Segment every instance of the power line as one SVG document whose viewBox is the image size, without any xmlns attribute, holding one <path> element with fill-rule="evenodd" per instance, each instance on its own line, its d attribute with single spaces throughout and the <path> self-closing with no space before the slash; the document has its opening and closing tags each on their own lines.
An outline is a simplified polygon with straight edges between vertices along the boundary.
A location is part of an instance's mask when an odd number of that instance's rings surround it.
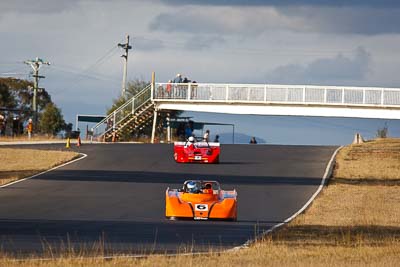
<svg viewBox="0 0 400 267">
<path fill-rule="evenodd" d="M 89 72 L 90 70 L 95 68 L 101 65 L 105 62 L 105 60 L 115 55 L 118 51 L 117 47 L 113 46 L 113 47 L 97 60 L 97 61 L 87 68 L 82 71 L 85 72 Z"/>
<path fill-rule="evenodd" d="M 74 69 L 73 67 L 53 64 L 50 68 L 54 71 L 58 71 L 73 75 L 75 75 L 82 78 L 82 77 L 97 80 L 115 82 L 117 82 L 120 81 L 113 77 L 102 74 L 92 72 L 87 74 L 85 74 L 82 70 L 78 69 Z M 79 81 L 76 78 L 75 82 Z"/>
<path fill-rule="evenodd" d="M 102 64 L 108 59 L 114 55 L 118 52 L 117 48 L 114 46 L 110 49 L 102 56 L 92 64 L 88 67 L 82 70 L 80 69 L 74 69 L 77 71 L 71 71 L 72 66 L 63 66 L 59 65 L 55 67 L 60 69 L 64 68 L 63 71 L 66 72 L 72 73 L 82 77 L 99 79 L 104 80 L 106 80 L 102 77 L 107 77 L 108 79 L 112 79 L 112 78 L 103 74 L 102 73 L 100 77 L 97 73 L 95 73 L 91 70 L 96 68 Z M 89 73 L 95 74 L 93 75 L 89 75 Z"/>
</svg>

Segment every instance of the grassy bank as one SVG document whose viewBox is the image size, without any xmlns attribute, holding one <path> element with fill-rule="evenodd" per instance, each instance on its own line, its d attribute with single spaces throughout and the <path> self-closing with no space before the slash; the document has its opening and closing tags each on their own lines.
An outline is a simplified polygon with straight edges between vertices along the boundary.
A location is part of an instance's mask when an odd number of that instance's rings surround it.
<svg viewBox="0 0 400 267">
<path fill-rule="evenodd" d="M 0 138 L 0 142 L 19 142 L 28 141 L 32 142 L 39 141 L 61 141 L 65 139 L 58 138 L 58 137 L 42 135 L 35 135 L 30 138 L 29 139 L 27 135 L 20 135 L 18 136 L 13 137 L 11 136 L 1 136 Z"/>
<path fill-rule="evenodd" d="M 399 158 L 400 150 L 400 139 L 384 139 L 370 142 L 364 144 L 348 146 L 341 150 L 338 156 L 333 178 L 307 211 L 289 224 L 254 244 L 250 248 L 221 254 L 213 253 L 207 255 L 151 256 L 144 259 L 120 258 L 109 260 L 98 258 L 86 259 L 82 258 L 71 258 L 68 254 L 64 257 L 46 261 L 28 260 L 20 262 L 7 257 L 0 259 L 0 265 L 5 266 L 161 266 L 208 266 L 217 265 L 222 267 L 227 266 L 398 266 L 400 261 L 400 187 L 399 176 L 400 162 Z"/>
<path fill-rule="evenodd" d="M 0 185 L 12 182 L 16 180 L 31 176 L 71 160 L 78 157 L 78 154 L 74 152 L 48 151 L 42 150 L 25 149 L 3 148 L 0 147 Z"/>
</svg>

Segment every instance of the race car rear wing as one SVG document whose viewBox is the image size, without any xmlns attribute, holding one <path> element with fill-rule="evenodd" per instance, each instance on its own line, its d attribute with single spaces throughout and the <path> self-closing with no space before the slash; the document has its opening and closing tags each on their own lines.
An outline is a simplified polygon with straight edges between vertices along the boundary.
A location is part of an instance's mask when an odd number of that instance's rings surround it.
<svg viewBox="0 0 400 267">
<path fill-rule="evenodd" d="M 219 147 L 220 145 L 220 143 L 216 142 L 207 142 L 203 141 L 205 142 L 195 142 L 194 144 L 198 147 Z M 180 141 L 178 142 L 174 142 L 174 145 L 177 146 L 184 146 L 188 143 L 186 142 Z"/>
</svg>

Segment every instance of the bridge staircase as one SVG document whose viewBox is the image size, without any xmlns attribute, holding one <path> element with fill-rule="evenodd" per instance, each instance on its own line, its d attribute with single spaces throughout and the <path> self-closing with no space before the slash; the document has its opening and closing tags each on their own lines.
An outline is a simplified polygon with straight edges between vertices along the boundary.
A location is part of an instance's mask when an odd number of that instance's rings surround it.
<svg viewBox="0 0 400 267">
<path fill-rule="evenodd" d="M 137 94 L 122 105 L 97 124 L 92 129 L 93 133 L 93 137 L 99 141 L 112 141 L 123 135 L 133 133 L 136 131 L 140 130 L 149 125 L 153 122 L 153 117 L 155 106 L 151 98 L 151 85 L 148 85 Z"/>
</svg>

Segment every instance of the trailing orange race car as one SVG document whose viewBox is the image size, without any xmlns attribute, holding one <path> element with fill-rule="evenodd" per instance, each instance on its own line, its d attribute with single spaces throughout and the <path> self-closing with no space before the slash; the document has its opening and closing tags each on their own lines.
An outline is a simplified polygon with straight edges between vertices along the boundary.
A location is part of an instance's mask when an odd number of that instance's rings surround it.
<svg viewBox="0 0 400 267">
<path fill-rule="evenodd" d="M 203 141 L 197 142 L 192 135 L 186 142 L 174 142 L 174 158 L 176 162 L 183 163 L 189 163 L 193 162 L 204 163 L 219 163 L 220 148 L 220 144 L 216 142 L 209 142 Z"/>
<path fill-rule="evenodd" d="M 229 220 L 237 221 L 237 194 L 236 190 L 222 190 L 219 183 L 215 181 L 189 180 L 184 182 L 182 189 L 173 189 L 167 188 L 166 193 L 166 218 L 171 219 L 183 219 L 206 220 L 210 219 Z"/>
</svg>

